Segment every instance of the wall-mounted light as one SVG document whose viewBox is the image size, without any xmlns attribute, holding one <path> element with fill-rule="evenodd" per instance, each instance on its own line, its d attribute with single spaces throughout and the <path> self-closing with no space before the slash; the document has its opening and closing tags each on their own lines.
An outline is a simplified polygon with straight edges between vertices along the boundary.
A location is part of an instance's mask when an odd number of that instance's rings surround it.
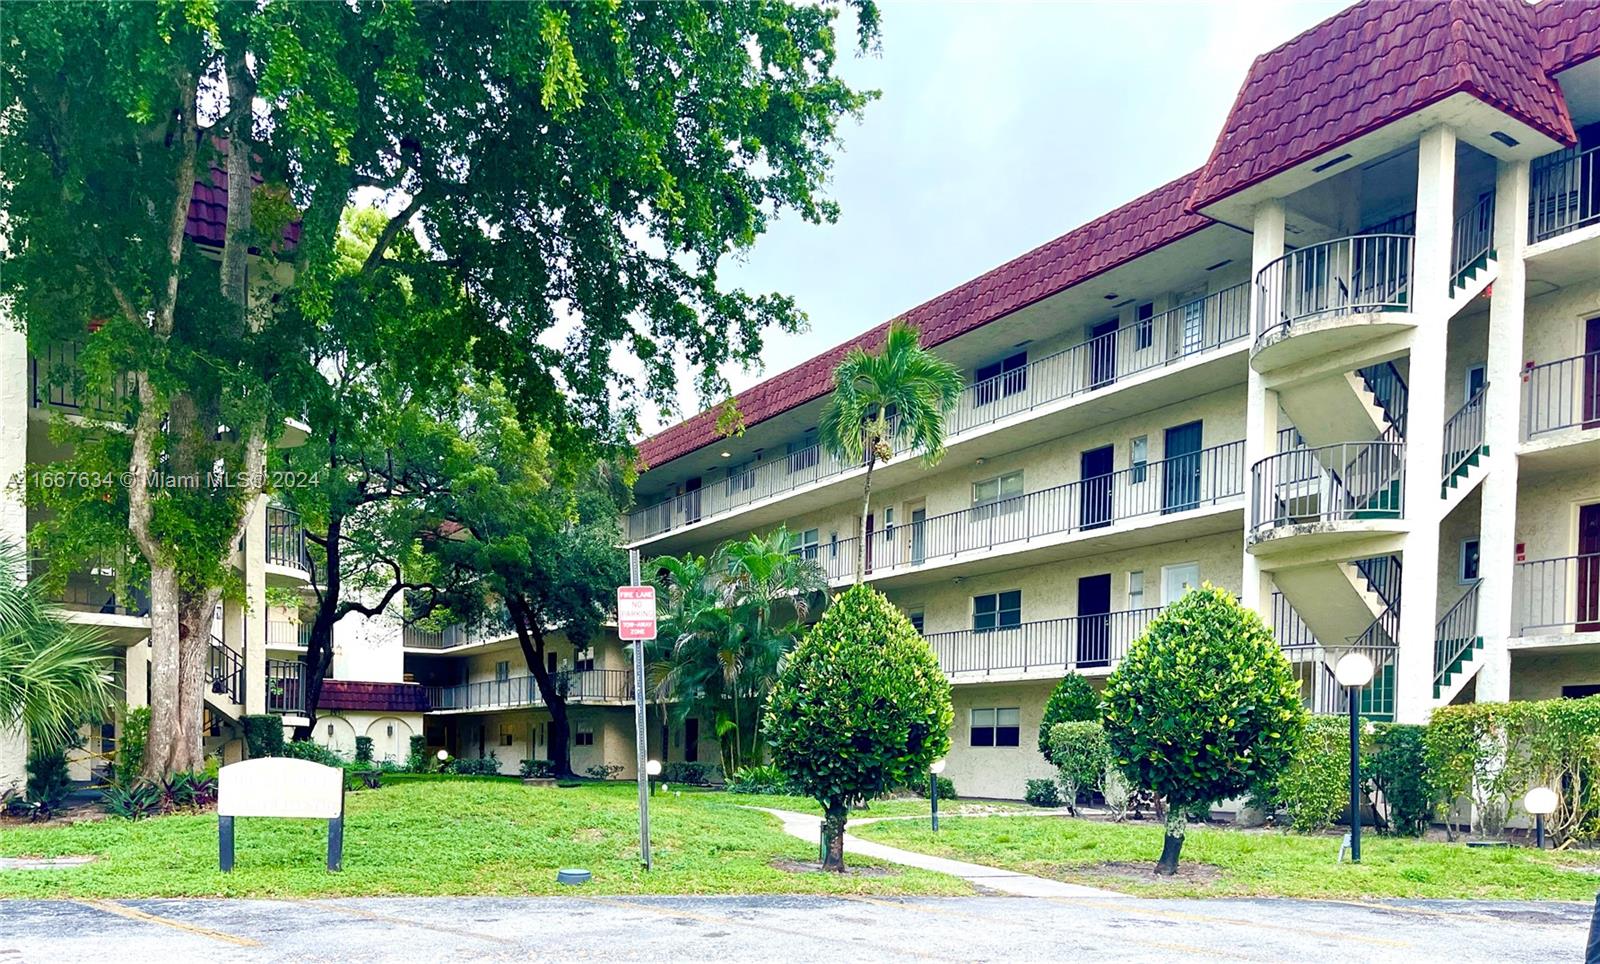
<svg viewBox="0 0 1600 964">
<path fill-rule="evenodd" d="M 727 451 L 721 451 L 719 454 L 720 457 L 726 459 L 731 457 L 731 452 Z"/>
</svg>

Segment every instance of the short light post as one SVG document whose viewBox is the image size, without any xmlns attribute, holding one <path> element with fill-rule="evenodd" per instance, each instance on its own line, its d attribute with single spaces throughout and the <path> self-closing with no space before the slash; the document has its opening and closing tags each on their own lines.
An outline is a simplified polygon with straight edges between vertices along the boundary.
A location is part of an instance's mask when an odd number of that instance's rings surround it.
<svg viewBox="0 0 1600 964">
<path fill-rule="evenodd" d="M 650 795 L 655 795 L 659 782 L 658 778 L 662 770 L 662 765 L 660 761 L 652 759 L 647 761 L 646 771 L 650 784 Z"/>
<path fill-rule="evenodd" d="M 1335 668 L 1335 675 L 1338 682 L 1347 689 L 1350 727 L 1350 773 L 1349 786 L 1351 822 L 1351 863 L 1359 863 L 1361 834 L 1359 757 L 1360 719 L 1360 691 L 1373 677 L 1374 667 L 1370 658 L 1358 651 L 1351 651 L 1340 657 Z"/>
<path fill-rule="evenodd" d="M 930 766 L 931 827 L 933 832 L 938 832 L 938 777 L 944 770 L 947 762 L 942 758 L 933 762 Z"/>
<path fill-rule="evenodd" d="M 441 771 L 447 763 L 450 757 L 448 751 L 444 749 L 440 749 L 436 755 L 437 760 Z"/>
<path fill-rule="evenodd" d="M 1535 845 L 1537 849 L 1544 849 L 1545 818 L 1555 810 L 1558 802 L 1557 794 L 1547 786 L 1539 786 L 1528 791 L 1523 799 L 1523 808 L 1535 818 Z"/>
</svg>

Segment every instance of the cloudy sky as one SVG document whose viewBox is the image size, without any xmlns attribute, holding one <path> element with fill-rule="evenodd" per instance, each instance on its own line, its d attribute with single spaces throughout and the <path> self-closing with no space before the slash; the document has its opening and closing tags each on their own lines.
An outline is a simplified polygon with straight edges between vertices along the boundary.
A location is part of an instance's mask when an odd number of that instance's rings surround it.
<svg viewBox="0 0 1600 964">
<path fill-rule="evenodd" d="M 840 71 L 854 86 L 882 91 L 858 125 L 848 122 L 829 192 L 844 209 L 837 224 L 816 227 L 791 216 L 776 224 L 743 262 L 725 267 L 725 282 L 755 291 L 782 291 L 795 297 L 811 319 L 807 333 L 768 338 L 763 373 L 728 372 L 736 390 L 775 374 L 1203 164 L 1252 58 L 1347 6 L 1346 0 L 1167 2 L 893 2 L 884 2 L 881 56 L 844 55 Z M 687 388 L 680 401 L 684 415 L 703 407 Z"/>
</svg>

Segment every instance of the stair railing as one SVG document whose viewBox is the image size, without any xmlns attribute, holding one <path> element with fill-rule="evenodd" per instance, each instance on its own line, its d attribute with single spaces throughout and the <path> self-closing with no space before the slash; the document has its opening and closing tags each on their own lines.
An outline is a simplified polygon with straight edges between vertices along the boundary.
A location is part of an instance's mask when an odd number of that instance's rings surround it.
<svg viewBox="0 0 1600 964">
<path fill-rule="evenodd" d="M 1476 645 L 1479 639 L 1477 628 L 1479 581 L 1475 581 L 1436 623 L 1435 668 L 1435 686 L 1443 686 L 1447 682 L 1446 677 L 1459 658 Z"/>
<path fill-rule="evenodd" d="M 1492 250 L 1495 194 L 1491 191 L 1482 195 L 1476 203 L 1455 220 L 1452 233 L 1451 290 L 1463 284 L 1465 277 L 1478 261 L 1489 257 Z"/>
<path fill-rule="evenodd" d="M 1382 409 L 1386 420 L 1390 425 L 1398 427 L 1398 438 L 1404 438 L 1403 426 L 1408 406 L 1408 387 L 1404 378 L 1392 362 L 1383 362 L 1357 370 L 1357 374 Z"/>
<path fill-rule="evenodd" d="M 1443 433 L 1442 468 L 1441 485 L 1447 485 L 1454 474 L 1463 468 L 1473 458 L 1481 453 L 1486 431 L 1486 392 L 1488 387 L 1487 382 L 1445 422 Z"/>
<path fill-rule="evenodd" d="M 207 669 L 207 681 L 213 693 L 219 695 L 226 695 L 233 703 L 242 703 L 244 665 L 242 656 L 235 650 L 230 647 L 220 638 L 213 634 L 211 640 Z"/>
<path fill-rule="evenodd" d="M 1402 562 L 1398 556 L 1390 555 L 1357 560 L 1353 564 L 1372 590 L 1382 599 L 1386 606 L 1398 608 L 1401 596 L 1402 574 Z"/>
</svg>

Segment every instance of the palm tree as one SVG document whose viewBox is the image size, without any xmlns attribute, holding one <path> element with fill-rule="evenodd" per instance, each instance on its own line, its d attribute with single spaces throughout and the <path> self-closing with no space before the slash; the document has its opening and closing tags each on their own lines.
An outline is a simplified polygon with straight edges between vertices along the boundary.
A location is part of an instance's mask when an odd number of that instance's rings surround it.
<svg viewBox="0 0 1600 964">
<path fill-rule="evenodd" d="M 864 580 L 868 521 L 873 471 L 876 462 L 890 459 L 899 443 L 908 443 L 930 467 L 943 457 L 946 417 L 956 404 L 964 387 L 960 369 L 921 347 L 918 330 L 898 320 L 891 324 L 883 346 L 876 354 L 853 348 L 834 371 L 835 389 L 819 420 L 819 441 L 832 455 L 847 463 L 865 461 L 866 469 L 855 580 L 858 585 Z"/>
<path fill-rule="evenodd" d="M 50 750 L 68 745 L 79 725 L 108 708 L 111 700 L 111 651 L 97 629 L 67 622 L 48 605 L 36 585 L 25 582 L 26 556 L 17 545 L 0 541 L 0 727 L 20 725 L 34 744 Z"/>
</svg>

